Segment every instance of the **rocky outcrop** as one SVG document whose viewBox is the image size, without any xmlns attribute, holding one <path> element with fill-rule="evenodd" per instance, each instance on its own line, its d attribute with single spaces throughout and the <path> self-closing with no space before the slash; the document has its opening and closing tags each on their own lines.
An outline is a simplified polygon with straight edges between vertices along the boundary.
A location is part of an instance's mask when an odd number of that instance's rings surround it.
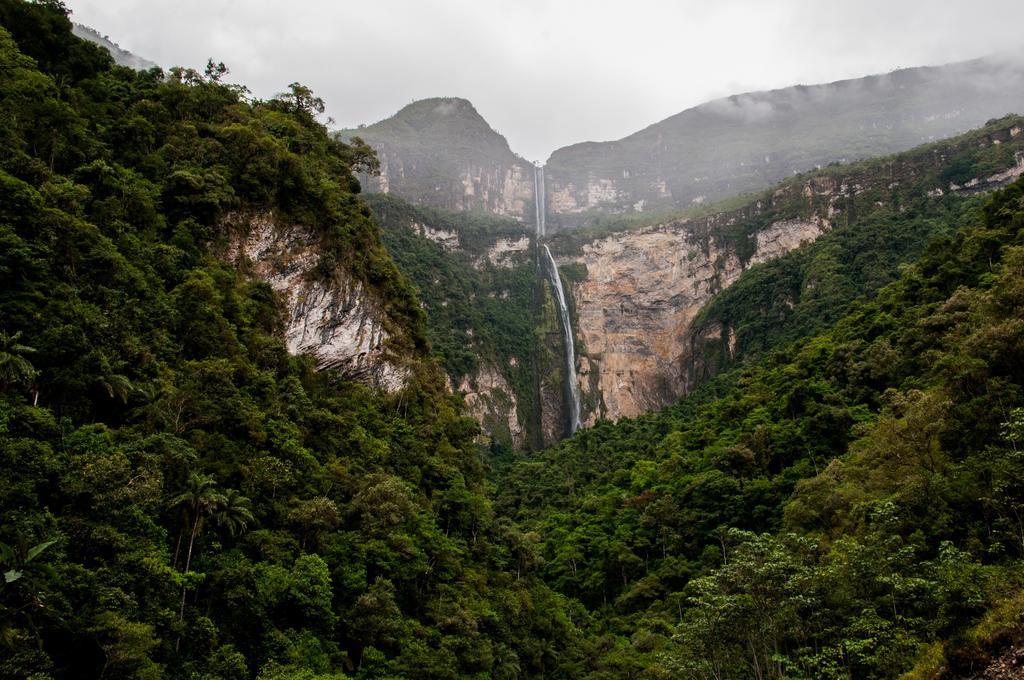
<svg viewBox="0 0 1024 680">
<path fill-rule="evenodd" d="M 458 250 L 460 246 L 460 240 L 457 232 L 453 230 L 438 229 L 422 223 L 415 222 L 410 225 L 416 234 L 441 245 L 443 249 L 449 252 Z"/>
<path fill-rule="evenodd" d="M 688 390 L 682 368 L 688 348 L 687 331 L 700 309 L 718 291 L 733 283 L 748 266 L 771 259 L 811 241 L 830 229 L 830 223 L 823 218 L 780 220 L 755 233 L 756 247 L 751 257 L 742 262 L 735 249 L 712 236 L 703 239 L 691 221 L 675 222 L 630 233 L 617 234 L 585 245 L 581 256 L 573 259 L 586 268 L 586 278 L 572 287 L 577 316 L 577 334 L 586 352 L 586 371 L 580 371 L 581 385 L 593 406 L 587 417 L 588 424 L 599 418 L 615 419 L 665 407 Z"/>
<path fill-rule="evenodd" d="M 523 256 L 531 251 L 533 240 L 525 235 L 519 238 L 499 238 L 488 249 L 485 255 L 476 260 L 475 266 L 479 267 L 483 265 L 485 261 L 498 268 L 512 268 L 522 263 Z"/>
<path fill-rule="evenodd" d="M 510 442 L 514 448 L 520 448 L 525 444 L 524 427 L 518 417 L 518 404 L 514 391 L 499 370 L 492 364 L 481 364 L 474 375 L 464 377 L 458 387 L 459 392 L 463 394 L 468 415 L 476 419 L 486 435 Z"/>
<path fill-rule="evenodd" d="M 343 269 L 336 269 L 328 280 L 321 279 L 313 273 L 319 258 L 319 239 L 307 229 L 299 225 L 278 223 L 272 213 L 232 214 L 224 221 L 228 236 L 225 257 L 253 277 L 268 283 L 280 298 L 285 314 L 283 321 L 285 339 L 290 353 L 313 355 L 319 368 L 336 370 L 347 377 L 368 383 L 390 392 L 400 389 L 407 381 L 407 370 L 389 348 L 390 335 L 385 311 L 377 295 Z"/>
<path fill-rule="evenodd" d="M 971 194 L 991 191 L 1005 186 L 1013 182 L 1024 174 L 1024 151 L 1015 151 L 1015 164 L 1006 170 L 984 177 L 978 177 L 972 178 L 961 185 L 951 182 L 948 188 L 950 192 L 961 194 Z M 1022 128 L 1014 126 L 1010 131 L 1011 137 L 1019 137 Z M 940 187 L 929 193 L 933 196 L 943 195 Z M 1003 143 L 996 138 L 993 143 L 997 145 Z"/>
</svg>

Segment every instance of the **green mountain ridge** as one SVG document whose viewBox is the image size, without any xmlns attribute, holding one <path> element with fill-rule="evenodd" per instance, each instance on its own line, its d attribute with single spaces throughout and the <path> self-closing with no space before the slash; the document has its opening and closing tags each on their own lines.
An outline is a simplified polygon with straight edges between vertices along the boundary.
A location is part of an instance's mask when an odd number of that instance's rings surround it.
<svg viewBox="0 0 1024 680">
<path fill-rule="evenodd" d="M 389 118 L 375 124 L 337 133 L 343 139 L 360 138 L 375 149 L 381 161 L 380 174 L 364 174 L 359 177 L 368 191 L 394 194 L 419 205 L 458 211 L 483 212 L 526 220 L 534 211 L 533 165 L 513 152 L 505 139 L 489 125 L 468 100 L 460 98 L 432 98 L 413 102 Z"/>
<path fill-rule="evenodd" d="M 590 428 L 551 449 L 497 469 L 498 509 L 545 539 L 543 575 L 562 593 L 581 600 L 598 618 L 609 645 L 598 665 L 606 675 L 743 678 L 758 670 L 765 677 L 898 677 L 920 660 L 915 677 L 965 677 L 1024 636 L 1019 622 L 1022 552 L 1013 527 L 1020 498 L 1019 440 L 1024 399 L 1021 256 L 1024 219 L 1024 180 L 987 201 L 956 235 L 935 240 L 921 259 L 872 300 L 859 303 L 826 333 L 782 346 L 764 358 L 719 375 L 676 406 L 659 413 Z M 991 608 L 989 619 L 971 628 Z"/>
<path fill-rule="evenodd" d="M 301 85 L 274 101 L 246 101 L 238 88 L 185 69 L 140 72 L 114 66 L 109 53 L 76 38 L 59 4 L 1 0 L 0 5 L 0 118 L 7 122 L 0 134 L 0 586 L 0 678 L 362 678 L 540 674 L 568 660 L 554 650 L 573 648 L 582 635 L 566 613 L 571 607 L 530 573 L 530 539 L 496 518 L 488 505 L 474 422 L 464 416 L 429 354 L 420 302 L 383 247 L 351 171 L 371 161 L 364 147 L 337 143 L 315 119 L 315 100 Z M 317 237 L 319 255 L 308 275 L 324 282 L 343 273 L 380 304 L 409 363 L 405 386 L 390 394 L 315 369 L 313 358 L 289 355 L 282 334 L 288 314 L 272 286 L 217 256 L 237 215 L 269 212 Z"/>
</svg>

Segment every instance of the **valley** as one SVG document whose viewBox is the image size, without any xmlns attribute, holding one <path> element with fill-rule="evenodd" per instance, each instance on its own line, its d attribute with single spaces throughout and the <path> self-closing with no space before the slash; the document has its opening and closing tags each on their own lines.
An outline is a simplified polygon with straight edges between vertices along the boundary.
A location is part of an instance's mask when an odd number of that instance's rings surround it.
<svg viewBox="0 0 1024 680">
<path fill-rule="evenodd" d="M 1024 640 L 1024 70 L 1013 60 L 994 57 L 713 99 L 615 141 L 573 143 L 538 164 L 524 160 L 467 98 L 420 98 L 379 123 L 334 130 L 324 100 L 297 80 L 272 97 L 256 96 L 211 57 L 205 69 L 159 66 L 72 19 L 62 1 L 0 0 L 0 489 L 0 679 L 340 680 L 465 678 L 959 680 L 1013 675 Z M 427 7 L 413 32 L 393 13 L 385 26 L 327 24 L 306 30 L 301 46 L 415 35 L 468 19 Z M 519 34 L 458 57 L 460 70 L 508 51 L 531 68 L 539 91 L 553 63 L 522 58 Z M 253 42 L 287 32 L 288 16 L 271 26 L 213 3 L 195 30 L 243 18 Z M 317 66 L 370 81 L 360 62 Z"/>
</svg>

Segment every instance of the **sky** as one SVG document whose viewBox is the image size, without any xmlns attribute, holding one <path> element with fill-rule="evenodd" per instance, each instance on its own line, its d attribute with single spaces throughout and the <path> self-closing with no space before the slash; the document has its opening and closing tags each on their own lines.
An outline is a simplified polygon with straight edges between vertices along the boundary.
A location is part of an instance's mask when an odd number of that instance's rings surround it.
<svg viewBox="0 0 1024 680">
<path fill-rule="evenodd" d="M 515 150 L 529 160 L 544 161 L 554 149 L 578 142 L 618 139 L 699 103 L 735 93 L 833 81 L 914 66 L 939 64 L 1024 48 L 1024 3 L 1020 0 L 677 0 L 372 0 L 358 3 L 343 0 L 65 0 L 74 20 L 92 27 L 126 49 L 165 66 L 182 65 L 202 69 L 210 56 L 232 70 L 227 80 L 247 85 L 256 97 L 270 98 L 298 80 L 324 99 L 336 127 L 354 127 L 388 117 L 413 100 L 441 96 L 466 97 Z"/>
</svg>

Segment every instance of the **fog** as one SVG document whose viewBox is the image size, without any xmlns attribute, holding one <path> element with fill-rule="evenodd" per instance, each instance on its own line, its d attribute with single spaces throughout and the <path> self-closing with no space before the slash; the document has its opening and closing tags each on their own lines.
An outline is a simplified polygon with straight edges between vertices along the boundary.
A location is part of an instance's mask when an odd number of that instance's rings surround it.
<svg viewBox="0 0 1024 680">
<path fill-rule="evenodd" d="M 373 4 L 317 0 L 295 3 L 253 0 L 67 0 L 75 21 L 89 25 L 129 50 L 163 65 L 202 67 L 210 56 L 231 68 L 230 80 L 246 84 L 257 97 L 271 97 L 297 80 L 311 87 L 327 102 L 327 112 L 341 128 L 384 119 L 414 99 L 438 96 L 464 96 L 527 159 L 543 160 L 557 147 L 582 141 L 617 139 L 704 101 L 736 93 L 839 80 L 906 67 L 950 62 L 1021 49 L 1024 5 L 1020 0 L 979 0 L 970 4 L 927 0 L 863 0 L 857 3 L 824 3 L 819 0 L 705 0 L 701 2 L 645 0 L 516 0 L 376 0 Z M 734 101 L 736 115 L 757 117 L 771 114 L 754 98 Z"/>
</svg>

